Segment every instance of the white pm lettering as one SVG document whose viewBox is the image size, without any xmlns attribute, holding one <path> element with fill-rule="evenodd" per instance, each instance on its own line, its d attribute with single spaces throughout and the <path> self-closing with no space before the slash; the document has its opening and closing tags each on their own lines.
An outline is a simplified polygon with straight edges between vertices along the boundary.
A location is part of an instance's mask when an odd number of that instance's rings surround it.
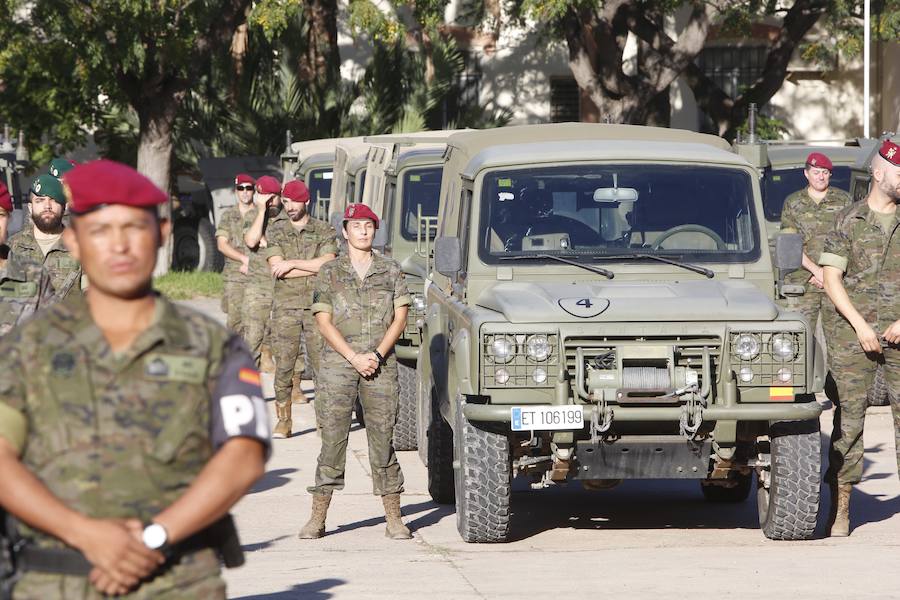
<svg viewBox="0 0 900 600">
<path fill-rule="evenodd" d="M 249 397 L 245 395 L 235 394 L 224 396 L 220 400 L 220 404 L 224 428 L 228 436 L 238 436 L 242 434 L 242 427 L 255 422 L 255 434 L 260 438 L 264 439 L 269 436 L 265 405 L 262 399 L 258 397 Z"/>
</svg>

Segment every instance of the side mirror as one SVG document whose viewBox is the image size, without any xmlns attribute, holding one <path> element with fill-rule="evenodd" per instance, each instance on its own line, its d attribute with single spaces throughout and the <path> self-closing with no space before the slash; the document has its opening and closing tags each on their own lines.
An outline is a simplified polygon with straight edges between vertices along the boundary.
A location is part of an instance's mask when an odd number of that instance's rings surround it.
<svg viewBox="0 0 900 600">
<path fill-rule="evenodd" d="M 375 231 L 372 245 L 374 248 L 383 249 L 387 246 L 387 241 L 388 236 L 386 224 L 382 220 L 381 227 Z"/>
<path fill-rule="evenodd" d="M 776 236 L 775 253 L 775 257 L 774 264 L 782 276 L 800 268 L 802 264 L 803 246 L 802 238 L 800 234 L 792 233 L 781 233 Z"/>
<path fill-rule="evenodd" d="M 462 267 L 462 252 L 459 238 L 453 237 L 439 237 L 435 240 L 434 251 L 435 269 L 441 274 L 448 277 L 453 278 L 458 274 Z"/>
</svg>

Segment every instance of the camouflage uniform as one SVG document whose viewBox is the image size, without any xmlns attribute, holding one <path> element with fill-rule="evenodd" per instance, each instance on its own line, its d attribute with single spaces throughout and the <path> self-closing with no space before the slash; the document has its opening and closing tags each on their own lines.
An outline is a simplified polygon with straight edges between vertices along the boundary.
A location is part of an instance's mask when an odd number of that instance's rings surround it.
<svg viewBox="0 0 900 600">
<path fill-rule="evenodd" d="M 44 266 L 51 278 L 53 288 L 64 296 L 72 294 L 73 290 L 81 290 L 80 284 L 82 272 L 80 263 L 73 257 L 63 243 L 61 238 L 52 246 L 45 256 L 34 235 L 33 226 L 27 226 L 9 239 L 10 254 L 25 257 Z"/>
<path fill-rule="evenodd" d="M 53 300 L 54 294 L 49 275 L 40 265 L 20 256 L 10 256 L 5 265 L 0 268 L 0 337 L 4 336 L 15 326 L 21 323 L 37 310 L 47 305 Z"/>
<path fill-rule="evenodd" d="M 834 228 L 826 238 L 819 264 L 839 268 L 844 272 L 843 284 L 855 308 L 878 335 L 900 317 L 900 238 L 897 215 L 893 216 L 891 225 L 886 231 L 876 215 L 863 200 L 838 213 Z M 843 316 L 839 316 L 828 340 L 828 349 L 833 367 L 832 372 L 837 387 L 838 397 L 832 445 L 830 471 L 839 484 L 855 484 L 861 480 L 863 469 L 863 430 L 867 403 L 866 394 L 873 381 L 876 368 L 875 358 L 883 359 L 885 379 L 891 390 L 900 390 L 900 349 L 885 347 L 883 357 L 868 357 L 860 347 L 856 333 Z M 892 407 L 898 465 L 900 470 L 900 405 L 894 403 Z"/>
<path fill-rule="evenodd" d="M 306 340 L 307 358 L 315 376 L 323 343 L 311 311 L 315 281 L 315 276 L 304 277 L 277 279 L 275 283 L 273 330 L 273 352 L 276 368 L 274 385 L 277 405 L 286 407 L 291 401 L 294 373 L 301 374 L 304 368 L 301 352 L 301 336 Z M 280 256 L 286 260 L 309 260 L 337 252 L 334 236 L 334 229 L 324 222 L 310 218 L 302 230 L 297 230 L 287 218 L 274 223 L 268 230 L 268 242 L 267 257 Z"/>
<path fill-rule="evenodd" d="M 392 352 L 373 378 L 363 378 L 347 360 L 326 344 L 322 356 L 317 377 L 316 419 L 321 429 L 322 444 L 316 470 L 315 485 L 307 489 L 314 494 L 328 494 L 343 488 L 347 445 L 353 407 L 358 394 L 364 411 L 374 494 L 384 496 L 402 492 L 404 479 L 392 445 L 393 429 L 397 418 L 399 385 L 396 359 Z M 372 263 L 364 280 L 360 280 L 348 257 L 344 255 L 324 265 L 318 274 L 312 312 L 332 312 L 333 323 L 351 347 L 358 353 L 371 352 L 384 337 L 394 317 L 394 309 L 411 304 L 403 272 L 396 261 L 374 253 Z"/>
<path fill-rule="evenodd" d="M 234 423 L 225 412 L 226 398 L 234 400 L 237 392 L 253 402 L 254 424 L 240 433 L 268 444 L 267 423 L 257 375 L 253 381 L 252 359 L 241 341 L 211 319 L 158 297 L 152 325 L 124 352 L 113 352 L 91 317 L 85 297 L 78 293 L 56 304 L 5 337 L 0 344 L 5 363 L 0 373 L 0 435 L 21 452 L 21 461 L 66 505 L 93 518 L 136 518 L 146 523 L 184 494 L 216 450 L 232 436 Z M 226 598 L 215 550 L 207 548 L 189 554 L 141 586 L 128 598 Z M 102 596 L 82 577 L 27 571 L 14 589 L 13 599 L 98 599 Z M 58 539 L 22 525 L 19 532 L 40 548 L 66 548 Z M 31 421 L 35 411 L 42 413 L 40 428 Z"/>
<path fill-rule="evenodd" d="M 849 195 L 839 188 L 829 187 L 822 201 L 817 201 L 810 197 L 807 188 L 794 192 L 785 199 L 781 220 L 781 231 L 785 233 L 797 233 L 802 236 L 804 253 L 812 260 L 816 260 L 821 254 L 826 236 L 833 228 L 836 214 L 848 206 L 851 202 Z M 804 286 L 805 292 L 803 296 L 788 298 L 784 304 L 785 308 L 797 311 L 807 318 L 811 328 L 815 329 L 821 311 L 823 322 L 823 330 L 828 338 L 836 320 L 836 311 L 823 290 L 809 283 L 811 275 L 806 269 L 802 268 L 787 275 L 785 283 Z"/>
<path fill-rule="evenodd" d="M 250 259 L 243 300 L 243 309 L 241 319 L 244 338 L 258 366 L 259 365 L 263 344 L 266 340 L 267 325 L 271 317 L 274 291 L 274 282 L 266 258 L 266 247 L 260 246 L 255 250 L 247 249 Z M 255 206 L 244 215 L 242 223 L 242 232 L 246 232 L 252 224 L 256 216 L 258 210 Z M 286 219 L 283 212 L 268 219 L 266 227 L 266 238 L 268 242 L 268 232 L 277 222 Z"/>
<path fill-rule="evenodd" d="M 248 277 L 240 272 L 240 263 L 226 257 L 223 271 L 224 289 L 221 308 L 227 315 L 227 327 L 238 333 L 242 333 L 241 322 L 243 307 L 243 297 Z M 243 253 L 247 252 L 243 237 L 242 217 L 238 206 L 233 206 L 222 212 L 215 234 L 216 238 L 223 237 L 234 248 Z"/>
</svg>

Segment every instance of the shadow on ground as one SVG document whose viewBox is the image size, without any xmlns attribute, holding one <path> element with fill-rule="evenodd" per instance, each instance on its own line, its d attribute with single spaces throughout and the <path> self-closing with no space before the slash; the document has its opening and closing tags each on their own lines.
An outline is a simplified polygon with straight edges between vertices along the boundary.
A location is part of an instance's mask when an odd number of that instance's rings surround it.
<svg viewBox="0 0 900 600">
<path fill-rule="evenodd" d="M 310 600 L 325 600 L 334 597 L 330 590 L 346 583 L 346 580 L 329 578 L 330 579 L 322 579 L 303 584 L 294 585 L 291 589 L 285 591 L 244 596 L 234 600 L 291 600 L 295 599 Z"/>
<path fill-rule="evenodd" d="M 266 472 L 264 476 L 252 487 L 249 493 L 252 494 L 259 493 L 278 488 L 290 483 L 291 480 L 289 476 L 298 470 L 294 468 L 284 468 L 280 469 L 276 469 Z"/>
</svg>

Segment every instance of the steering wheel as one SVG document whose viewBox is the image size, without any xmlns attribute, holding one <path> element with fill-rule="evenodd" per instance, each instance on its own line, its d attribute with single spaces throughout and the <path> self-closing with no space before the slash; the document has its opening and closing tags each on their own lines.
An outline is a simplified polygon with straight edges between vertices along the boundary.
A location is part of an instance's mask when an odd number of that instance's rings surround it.
<svg viewBox="0 0 900 600">
<path fill-rule="evenodd" d="M 714 241 L 718 250 L 727 250 L 725 241 L 714 231 L 707 227 L 697 224 L 683 224 L 671 228 L 663 232 L 655 241 L 652 246 L 652 250 L 659 250 L 663 242 L 667 239 L 679 233 L 699 233 L 708 237 Z"/>
</svg>

